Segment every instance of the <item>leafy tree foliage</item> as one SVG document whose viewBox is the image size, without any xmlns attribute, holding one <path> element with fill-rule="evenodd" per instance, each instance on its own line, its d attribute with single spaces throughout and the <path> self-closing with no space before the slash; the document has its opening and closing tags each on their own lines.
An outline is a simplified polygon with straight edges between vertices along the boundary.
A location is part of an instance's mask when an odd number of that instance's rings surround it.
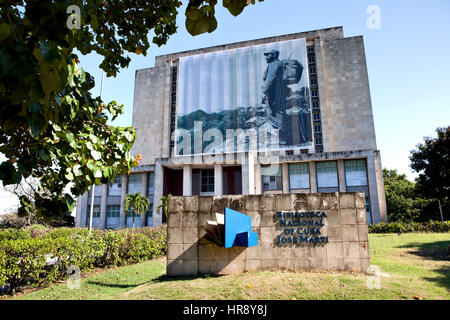
<svg viewBox="0 0 450 320">
<path fill-rule="evenodd" d="M 139 193 L 134 193 L 136 194 L 127 194 L 124 203 L 124 207 L 126 214 L 127 212 L 128 214 L 131 209 L 132 217 L 132 226 L 134 229 L 135 223 L 135 214 L 139 215 L 139 216 L 147 211 L 151 201 L 144 196 Z"/>
<path fill-rule="evenodd" d="M 78 65 L 79 61 L 73 50 L 77 50 L 84 55 L 95 52 L 103 57 L 100 67 L 110 76 L 115 76 L 120 69 L 128 66 L 130 58 L 126 53 L 146 54 L 150 46 L 149 37 L 151 32 L 151 43 L 162 46 L 177 29 L 176 22 L 177 10 L 183 4 L 177 0 L 56 0 L 52 1 L 30 0 L 0 0 L 0 152 L 6 155 L 7 160 L 0 164 L 0 179 L 6 185 L 19 183 L 24 179 L 31 177 L 39 180 L 41 187 L 52 191 L 48 193 L 37 192 L 31 197 L 24 195 L 20 197 L 21 207 L 19 213 L 25 215 L 36 206 L 39 216 L 50 219 L 62 216 L 73 209 L 75 203 L 74 198 L 82 194 L 93 184 L 105 183 L 119 172 L 127 172 L 139 161 L 129 153 L 135 138 L 134 128 L 115 127 L 107 124 L 108 116 L 113 120 L 123 112 L 123 107 L 114 101 L 106 104 L 89 92 L 95 85 L 93 78 Z M 186 12 L 186 28 L 193 35 L 212 31 L 218 26 L 213 14 L 217 0 L 190 0 Z M 242 0 L 224 0 L 223 5 L 234 15 L 239 14 L 252 1 Z M 72 4 L 81 10 L 79 15 L 66 13 Z M 70 185 L 70 193 L 65 189 Z"/>
<path fill-rule="evenodd" d="M 383 169 L 383 174 L 386 198 L 386 202 L 389 221 L 397 221 L 406 222 L 413 221 L 419 217 L 421 200 L 416 197 L 415 190 L 415 183 L 408 180 L 404 174 L 398 174 L 396 170 Z"/>
<path fill-rule="evenodd" d="M 411 168 L 420 174 L 417 180 L 417 191 L 424 196 L 428 198 L 440 200 L 443 208 L 444 219 L 448 219 L 448 213 L 450 209 L 450 205 L 449 201 L 450 195 L 450 125 L 446 128 L 437 128 L 437 138 L 425 137 L 424 142 L 417 145 L 415 150 L 412 150 L 410 158 L 411 162 Z"/>
</svg>

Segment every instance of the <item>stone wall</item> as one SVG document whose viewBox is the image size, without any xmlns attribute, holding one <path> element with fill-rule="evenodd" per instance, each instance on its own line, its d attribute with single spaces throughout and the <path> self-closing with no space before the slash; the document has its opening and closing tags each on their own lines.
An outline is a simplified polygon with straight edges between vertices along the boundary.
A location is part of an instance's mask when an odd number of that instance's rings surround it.
<svg viewBox="0 0 450 320">
<path fill-rule="evenodd" d="M 253 195 L 219 196 L 170 197 L 168 212 L 168 237 L 167 276 L 194 276 L 204 274 L 235 274 L 247 271 L 268 270 L 285 270 L 294 271 L 315 269 L 357 272 L 366 272 L 369 265 L 368 229 L 367 225 L 364 193 L 323 193 L 317 194 Z M 215 212 L 223 213 L 225 206 L 251 216 L 252 222 L 252 231 L 258 233 L 258 246 L 247 248 L 243 247 L 223 248 L 204 240 L 206 220 L 214 220 Z M 327 218 L 322 218 L 323 225 L 320 229 L 320 237 L 327 237 L 327 241 L 295 243 L 278 243 L 280 234 L 283 238 L 286 227 L 282 226 L 277 211 L 292 212 L 325 212 Z"/>
<path fill-rule="evenodd" d="M 359 36 L 332 40 L 316 39 L 315 45 L 319 90 L 324 152 L 335 152 L 355 150 L 376 149 L 376 142 L 372 108 L 363 37 Z"/>
<path fill-rule="evenodd" d="M 132 154 L 142 154 L 142 165 L 154 165 L 156 159 L 169 156 L 169 134 L 170 114 L 169 110 L 170 96 L 170 69 L 167 65 L 163 65 L 153 68 L 140 70 L 136 70 L 133 107 L 133 119 L 132 124 L 136 129 L 136 139 L 132 149 Z"/>
</svg>

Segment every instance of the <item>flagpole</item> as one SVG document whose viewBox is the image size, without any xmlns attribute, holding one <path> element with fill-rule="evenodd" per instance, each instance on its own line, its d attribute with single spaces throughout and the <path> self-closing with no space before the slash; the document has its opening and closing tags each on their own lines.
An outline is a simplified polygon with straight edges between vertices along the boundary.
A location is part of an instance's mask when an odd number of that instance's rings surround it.
<svg viewBox="0 0 450 320">
<path fill-rule="evenodd" d="M 89 231 L 89 235 L 91 234 L 93 217 L 94 198 L 95 194 L 95 181 L 94 184 L 92 186 L 91 203 L 90 210 L 90 216 Z M 102 77 L 100 93 L 100 99 L 102 99 L 103 88 L 104 76 L 104 72 L 102 69 Z"/>
</svg>

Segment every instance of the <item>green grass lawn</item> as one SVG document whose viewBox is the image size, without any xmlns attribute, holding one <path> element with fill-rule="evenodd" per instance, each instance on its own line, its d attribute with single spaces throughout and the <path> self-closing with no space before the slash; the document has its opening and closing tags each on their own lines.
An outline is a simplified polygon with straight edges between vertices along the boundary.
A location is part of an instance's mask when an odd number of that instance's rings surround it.
<svg viewBox="0 0 450 320">
<path fill-rule="evenodd" d="M 223 299 L 393 299 L 413 299 L 414 295 L 427 299 L 450 299 L 450 257 L 447 251 L 450 244 L 450 233 L 417 233 L 415 234 L 370 234 L 371 264 L 378 266 L 383 276 L 378 278 L 381 287 L 369 289 L 367 283 L 374 279 L 367 275 L 332 272 L 254 272 L 237 275 L 214 277 L 170 278 L 165 277 L 165 259 L 154 260 L 138 264 L 96 272 L 84 277 L 81 282 L 81 288 L 69 290 L 65 282 L 42 289 L 16 295 L 11 299 Z"/>
</svg>

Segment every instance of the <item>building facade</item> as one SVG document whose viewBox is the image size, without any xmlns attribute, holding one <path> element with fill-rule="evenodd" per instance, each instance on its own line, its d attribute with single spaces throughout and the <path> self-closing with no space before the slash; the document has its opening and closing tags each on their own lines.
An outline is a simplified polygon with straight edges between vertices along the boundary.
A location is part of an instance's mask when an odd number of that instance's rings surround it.
<svg viewBox="0 0 450 320">
<path fill-rule="evenodd" d="M 141 154 L 143 158 L 139 167 L 133 168 L 130 174 L 120 175 L 108 184 L 95 187 L 93 226 L 100 229 L 131 226 L 132 217 L 126 216 L 122 203 L 127 193 L 142 192 L 153 204 L 147 213 L 137 218 L 136 226 L 154 226 L 165 222 L 165 216 L 156 212 L 160 197 L 171 194 L 177 196 L 206 195 L 310 193 L 360 191 L 366 194 L 367 223 L 387 221 L 385 198 L 380 153 L 377 149 L 364 46 L 362 37 L 344 37 L 342 27 L 337 27 L 242 42 L 158 56 L 154 67 L 136 71 L 133 113 L 133 125 L 138 131 L 132 154 Z M 90 191 L 78 199 L 76 225 L 82 227 L 89 226 Z"/>
</svg>

